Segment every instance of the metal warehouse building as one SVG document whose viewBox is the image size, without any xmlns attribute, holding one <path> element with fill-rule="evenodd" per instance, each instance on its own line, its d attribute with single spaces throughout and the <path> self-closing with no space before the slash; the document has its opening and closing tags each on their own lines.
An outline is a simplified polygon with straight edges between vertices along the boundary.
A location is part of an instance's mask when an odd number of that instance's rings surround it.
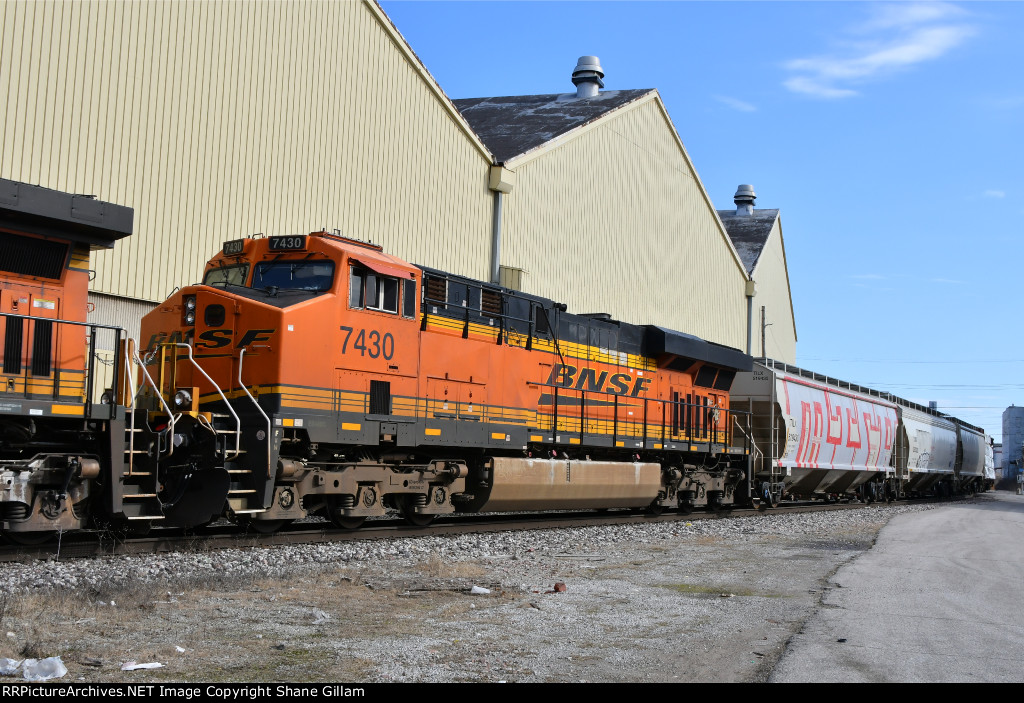
<svg viewBox="0 0 1024 703">
<path fill-rule="evenodd" d="M 204 262 L 226 240 L 255 233 L 301 233 L 324 228 L 376 243 L 412 262 L 515 287 L 566 303 L 575 312 L 606 312 L 630 322 L 660 324 L 745 350 L 752 330 L 758 355 L 762 304 L 771 325 L 767 354 L 793 363 L 796 336 L 777 209 L 752 211 L 759 226 L 732 228 L 739 215 L 715 210 L 656 90 L 603 90 L 601 67 L 584 61 L 573 74 L 576 91 L 561 94 L 450 100 L 377 4 L 362 2 L 0 2 L 0 90 L 7 97 L 0 111 L 0 177 L 98 197 L 135 208 L 135 235 L 111 252 L 93 253 L 95 320 L 137 328 L 137 319 L 176 287 L 199 280 Z"/>
</svg>

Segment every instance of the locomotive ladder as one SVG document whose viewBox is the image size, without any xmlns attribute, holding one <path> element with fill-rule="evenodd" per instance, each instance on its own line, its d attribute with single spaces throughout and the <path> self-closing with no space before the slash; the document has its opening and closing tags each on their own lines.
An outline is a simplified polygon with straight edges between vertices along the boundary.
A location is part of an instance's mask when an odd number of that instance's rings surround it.
<svg viewBox="0 0 1024 703">
<path fill-rule="evenodd" d="M 266 478 L 269 482 L 272 478 L 271 455 L 271 438 L 272 424 L 270 419 L 242 380 L 242 374 L 246 349 L 242 348 L 239 353 L 238 376 L 238 383 L 242 390 L 255 407 L 266 423 Z M 260 507 L 251 507 L 250 498 L 256 498 L 259 505 L 262 502 L 255 488 L 240 488 L 232 485 L 228 493 L 229 506 L 232 500 L 237 501 L 237 506 L 232 504 L 232 510 L 236 515 L 245 514 L 249 515 L 266 512 L 266 508 Z M 232 476 L 232 484 L 237 481 L 253 474 L 253 468 L 245 469 L 231 469 L 227 472 Z"/>
<path fill-rule="evenodd" d="M 136 448 L 136 437 L 145 431 L 136 425 L 137 395 L 140 389 L 135 384 L 134 373 L 129 371 L 133 365 L 141 369 L 146 379 L 153 385 L 152 380 L 149 376 L 137 353 L 137 342 L 133 339 L 127 339 L 124 348 L 125 364 L 124 385 L 118 390 L 123 398 L 128 421 L 125 429 L 124 470 L 120 482 L 122 510 L 129 521 L 152 521 L 163 520 L 164 516 L 158 512 L 158 493 L 159 478 L 154 465 L 147 467 L 155 470 L 139 470 L 136 466 L 136 459 L 149 455 L 149 450 Z M 164 405 L 170 419 L 166 434 L 158 434 L 158 443 L 166 436 L 173 436 L 174 417 L 170 414 L 168 406 Z M 173 452 L 173 442 L 169 442 L 171 448 Z M 162 404 L 163 399 L 158 393 Z"/>
</svg>

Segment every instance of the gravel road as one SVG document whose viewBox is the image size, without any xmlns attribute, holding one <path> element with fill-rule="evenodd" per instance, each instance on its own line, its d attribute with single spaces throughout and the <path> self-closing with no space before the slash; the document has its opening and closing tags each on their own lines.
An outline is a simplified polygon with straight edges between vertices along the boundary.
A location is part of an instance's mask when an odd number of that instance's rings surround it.
<svg viewBox="0 0 1024 703">
<path fill-rule="evenodd" d="M 879 530 L 893 515 L 932 507 L 871 505 L 855 510 L 793 515 L 780 512 L 736 518 L 245 549 L 4 565 L 0 584 L 0 658 L 61 656 L 69 671 L 63 680 L 95 682 L 399 682 L 500 681 L 538 682 L 767 681 L 787 642 L 820 605 L 829 575 L 872 545 Z M 162 663 L 158 669 L 123 672 L 120 665 L 128 661 Z"/>
</svg>

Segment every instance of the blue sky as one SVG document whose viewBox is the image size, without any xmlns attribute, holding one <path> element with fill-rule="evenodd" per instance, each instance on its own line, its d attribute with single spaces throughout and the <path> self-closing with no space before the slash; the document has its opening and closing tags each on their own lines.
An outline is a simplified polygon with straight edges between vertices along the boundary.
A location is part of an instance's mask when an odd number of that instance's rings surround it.
<svg viewBox="0 0 1024 703">
<path fill-rule="evenodd" d="M 730 208 L 737 184 L 754 184 L 760 208 L 780 208 L 798 333 L 798 365 L 927 404 L 983 427 L 1000 442 L 1002 410 L 1011 403 L 1024 404 L 1024 316 L 1020 307 L 1024 198 L 1024 2 L 395 2 L 381 4 L 450 98 L 572 92 L 570 74 L 579 55 L 599 55 L 607 89 L 657 88 L 716 208 Z"/>
</svg>

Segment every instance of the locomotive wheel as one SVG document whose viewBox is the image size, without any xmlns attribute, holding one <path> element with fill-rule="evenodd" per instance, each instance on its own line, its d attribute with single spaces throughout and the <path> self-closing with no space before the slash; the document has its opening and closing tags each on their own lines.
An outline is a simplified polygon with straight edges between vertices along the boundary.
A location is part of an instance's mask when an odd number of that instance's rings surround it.
<svg viewBox="0 0 1024 703">
<path fill-rule="evenodd" d="M 678 504 L 678 512 L 683 515 L 687 515 L 691 514 L 694 508 L 693 502 L 690 500 L 680 500 Z"/>
<path fill-rule="evenodd" d="M 412 496 L 407 496 L 402 499 L 400 503 L 400 509 L 406 521 L 415 526 L 419 527 L 423 527 L 427 526 L 433 522 L 436 515 L 416 513 L 414 509 L 415 507 Z"/>
<path fill-rule="evenodd" d="M 274 534 L 292 521 L 287 519 L 269 520 L 263 520 L 255 519 L 248 515 L 238 516 L 237 524 L 246 532 L 249 532 L 266 535 Z"/>
<path fill-rule="evenodd" d="M 326 512 L 328 518 L 332 525 L 340 529 L 351 530 L 359 529 L 366 520 L 366 516 L 346 516 L 341 505 L 340 497 L 336 496 L 328 496 Z"/>
<path fill-rule="evenodd" d="M 362 526 L 366 519 L 366 516 L 346 516 L 339 511 L 329 509 L 328 514 L 331 524 L 340 529 L 351 530 L 355 530 Z"/>
<path fill-rule="evenodd" d="M 5 531 L 3 534 L 11 543 L 21 546 L 38 546 L 48 541 L 54 536 L 55 532 L 42 531 L 20 532 Z"/>
<path fill-rule="evenodd" d="M 664 510 L 664 506 L 659 502 L 655 499 L 645 510 L 645 514 L 651 516 L 658 516 L 662 514 Z"/>
<path fill-rule="evenodd" d="M 121 526 L 120 531 L 128 538 L 140 538 L 148 536 L 152 528 L 153 523 L 148 519 L 143 521 L 127 521 Z"/>
</svg>

